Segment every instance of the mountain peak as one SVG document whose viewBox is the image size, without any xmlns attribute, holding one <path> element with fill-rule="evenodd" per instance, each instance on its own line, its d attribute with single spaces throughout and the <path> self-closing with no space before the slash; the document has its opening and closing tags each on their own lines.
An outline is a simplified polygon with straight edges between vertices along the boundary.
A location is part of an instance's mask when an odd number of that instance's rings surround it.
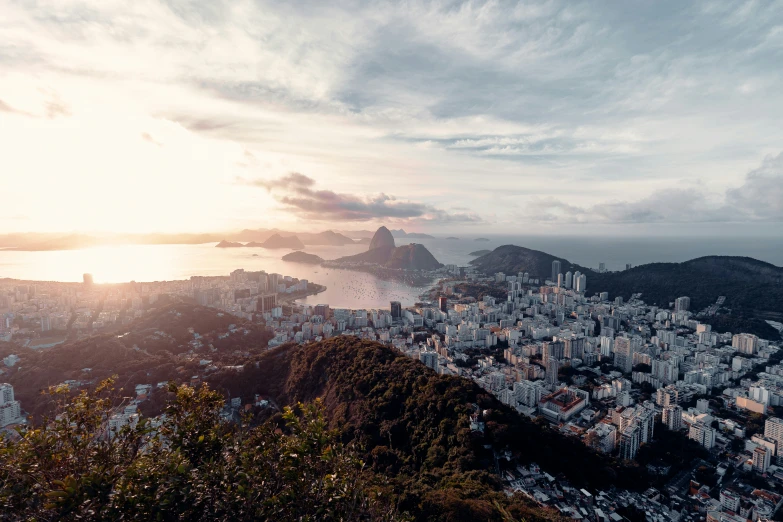
<svg viewBox="0 0 783 522">
<path fill-rule="evenodd" d="M 394 248 L 396 245 L 392 234 L 385 226 L 381 226 L 375 233 L 371 241 L 369 246 L 369 250 L 384 247 L 389 247 Z"/>
</svg>

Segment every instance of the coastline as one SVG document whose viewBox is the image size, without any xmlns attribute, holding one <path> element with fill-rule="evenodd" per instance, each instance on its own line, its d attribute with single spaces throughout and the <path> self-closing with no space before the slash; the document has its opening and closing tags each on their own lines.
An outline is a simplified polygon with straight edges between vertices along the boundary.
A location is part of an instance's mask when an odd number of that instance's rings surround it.
<svg viewBox="0 0 783 522">
<path fill-rule="evenodd" d="M 362 272 L 369 273 L 380 279 L 388 281 L 392 281 L 405 284 L 412 287 L 422 287 L 430 285 L 441 276 L 433 272 L 396 269 L 388 268 L 370 264 L 340 264 L 328 261 L 321 264 L 322 267 L 329 268 Z"/>
<path fill-rule="evenodd" d="M 326 291 L 327 287 L 316 283 L 308 282 L 308 290 L 304 292 L 298 292 L 289 294 L 285 294 L 282 298 L 278 293 L 278 304 L 290 305 L 294 304 L 297 300 L 305 298 L 310 296 L 319 294 Z"/>
</svg>

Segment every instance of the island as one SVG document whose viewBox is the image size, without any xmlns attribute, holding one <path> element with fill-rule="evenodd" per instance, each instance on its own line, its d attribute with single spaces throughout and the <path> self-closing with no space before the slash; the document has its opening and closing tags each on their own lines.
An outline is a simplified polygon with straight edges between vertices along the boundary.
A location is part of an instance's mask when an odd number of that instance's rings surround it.
<svg viewBox="0 0 783 522">
<path fill-rule="evenodd" d="M 491 250 L 483 249 L 484 250 L 479 250 L 469 253 L 470 256 L 482 256 L 491 253 Z"/>
<path fill-rule="evenodd" d="M 474 241 L 486 242 L 490 241 L 490 240 L 486 238 L 481 237 L 479 238 L 474 239 Z"/>
<path fill-rule="evenodd" d="M 236 248 L 243 247 L 245 246 L 241 243 L 235 242 L 231 242 L 226 240 L 222 240 L 216 245 L 214 245 L 218 248 Z"/>
<path fill-rule="evenodd" d="M 448 236 L 450 237 L 446 237 L 445 239 L 450 240 L 459 240 L 459 238 L 458 237 Z"/>
<path fill-rule="evenodd" d="M 307 253 L 302 251 L 295 251 L 290 253 L 283 256 L 282 259 L 284 261 L 301 263 L 312 264 L 319 264 L 323 262 L 322 258 L 316 255 Z"/>
</svg>

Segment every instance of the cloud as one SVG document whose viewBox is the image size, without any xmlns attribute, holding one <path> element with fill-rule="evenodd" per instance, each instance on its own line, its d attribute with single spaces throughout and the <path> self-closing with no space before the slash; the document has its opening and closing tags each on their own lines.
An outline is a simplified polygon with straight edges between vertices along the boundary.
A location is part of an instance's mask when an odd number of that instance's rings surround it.
<svg viewBox="0 0 783 522">
<path fill-rule="evenodd" d="M 783 69 L 780 64 L 783 3 L 694 3 L 671 0 L 618 7 L 577 0 L 506 2 L 491 0 L 411 0 L 404 2 L 306 1 L 305 5 L 265 0 L 202 3 L 161 0 L 126 2 L 38 0 L 5 3 L 0 30 L 0 117 L 32 116 L 18 125 L 0 125 L 0 142 L 19 144 L 0 156 L 0 172 L 19 172 L 4 188 L 7 202 L 22 207 L 27 194 L 64 170 L 72 186 L 97 186 L 98 173 L 131 169 L 155 180 L 185 180 L 206 199 L 171 212 L 189 224 L 268 220 L 274 204 L 290 210 L 273 218 L 333 215 L 341 219 L 431 219 L 433 223 L 465 223 L 494 214 L 507 231 L 518 230 L 518 205 L 533 222 L 623 223 L 743 220 L 748 223 L 778 219 L 781 207 L 776 175 L 763 170 L 743 176 L 762 156 L 783 144 Z M 71 203 L 81 192 L 67 187 L 37 208 L 32 227 L 62 226 L 81 211 L 90 227 L 99 197 L 77 210 Z M 255 172 L 306 172 L 320 182 L 302 186 L 291 180 L 263 180 L 257 185 L 274 195 L 238 190 L 226 181 Z M 107 140 L 90 155 L 91 169 L 84 168 L 85 155 L 77 145 Z M 379 180 L 396 180 L 385 196 L 379 194 Z M 109 154 L 111 140 L 134 150 Z M 148 147 L 143 133 L 166 147 Z M 47 157 L 30 158 L 35 150 L 47 150 Z"/>
<path fill-rule="evenodd" d="M 767 156 L 760 167 L 749 172 L 743 184 L 736 188 L 728 190 L 726 196 L 727 203 L 737 210 L 747 214 L 754 220 L 783 221 L 783 152 L 775 156 Z"/>
<path fill-rule="evenodd" d="M 27 116 L 32 116 L 32 115 L 24 111 L 16 109 L 16 108 L 10 105 L 1 99 L 0 100 L 0 112 L 3 112 L 13 114 L 17 114 Z"/>
<path fill-rule="evenodd" d="M 265 188 L 270 192 L 276 192 L 276 200 L 282 204 L 284 209 L 304 219 L 316 221 L 367 221 L 390 220 L 395 223 L 415 221 L 437 224 L 456 223 L 478 223 L 482 221 L 478 215 L 470 212 L 450 212 L 423 203 L 401 200 L 383 193 L 369 196 L 360 196 L 336 192 L 329 190 L 314 190 L 315 180 L 302 174 L 294 172 L 280 178 L 270 179 L 237 180 L 242 184 Z"/>
<path fill-rule="evenodd" d="M 158 146 L 164 146 L 160 142 L 156 140 L 147 132 L 143 132 L 141 135 L 142 139 L 148 142 Z"/>
<path fill-rule="evenodd" d="M 71 112 L 69 107 L 61 101 L 57 99 L 56 99 L 45 102 L 44 106 L 46 117 L 50 119 L 54 119 L 61 116 L 70 116 Z"/>
<path fill-rule="evenodd" d="M 293 172 L 285 176 L 275 179 L 256 179 L 248 180 L 241 178 L 238 179 L 239 183 L 253 186 L 266 188 L 270 192 L 274 190 L 302 190 L 307 189 L 315 184 L 315 180 L 298 172 Z"/>
<path fill-rule="evenodd" d="M 549 223 L 593 223 L 626 224 L 659 223 L 783 222 L 783 152 L 775 156 L 767 156 L 759 167 L 748 172 L 742 184 L 721 194 L 710 192 L 702 183 L 660 190 L 635 201 L 614 200 L 590 206 L 568 203 L 556 198 L 534 198 L 526 204 L 522 213 L 527 220 Z"/>
</svg>

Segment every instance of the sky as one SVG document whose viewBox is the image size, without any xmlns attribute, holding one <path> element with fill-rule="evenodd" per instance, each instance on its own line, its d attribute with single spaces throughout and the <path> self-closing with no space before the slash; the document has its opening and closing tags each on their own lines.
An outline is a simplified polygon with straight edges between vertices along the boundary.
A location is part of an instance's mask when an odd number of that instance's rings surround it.
<svg viewBox="0 0 783 522">
<path fill-rule="evenodd" d="M 499 1 L 311 2 L 140 0 L 0 0 L 0 232 L 199 232 L 276 227 L 294 230 L 368 229 L 381 224 L 432 233 L 722 234 L 779 234 L 783 214 L 783 2 L 503 2 Z"/>
</svg>

